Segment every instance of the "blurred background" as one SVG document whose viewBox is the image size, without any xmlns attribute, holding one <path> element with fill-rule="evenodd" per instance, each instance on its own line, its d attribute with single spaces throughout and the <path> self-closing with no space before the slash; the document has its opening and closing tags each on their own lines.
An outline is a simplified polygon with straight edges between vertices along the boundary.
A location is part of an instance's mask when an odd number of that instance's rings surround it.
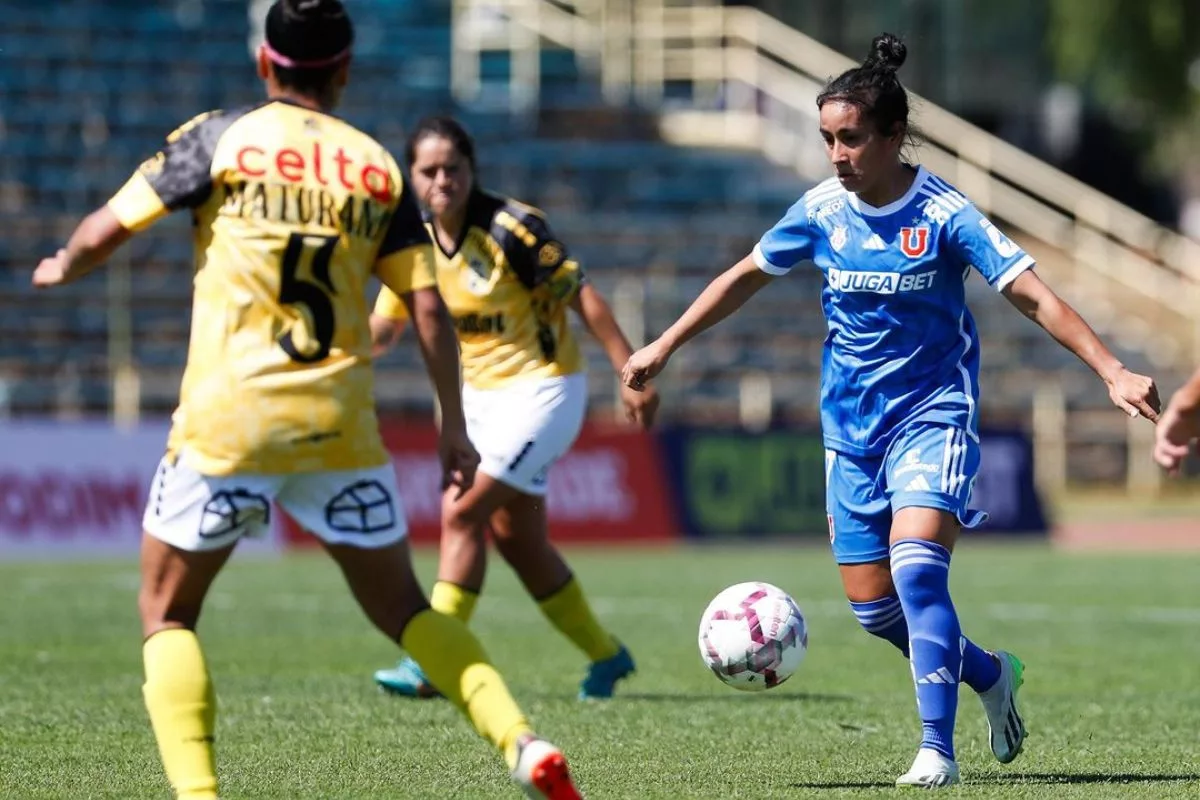
<svg viewBox="0 0 1200 800">
<path fill-rule="evenodd" d="M 1035 257 L 1043 276 L 1088 319 L 1131 369 L 1154 375 L 1166 398 L 1200 362 L 1200 6 L 1190 0 L 788 0 L 728 3 L 695 0 L 347 0 L 358 31 L 352 82 L 340 113 L 399 154 L 408 126 L 429 112 L 453 112 L 478 139 L 483 186 L 539 206 L 615 307 L 629 337 L 640 344 L 669 324 L 714 274 L 741 257 L 801 193 L 830 174 L 817 132 L 815 94 L 824 81 L 863 58 L 873 36 L 884 29 L 906 38 L 910 56 L 900 75 L 913 93 L 922 142 L 913 157 L 953 182 Z M 0 9 L 0 405 L 0 548 L 16 551 L 89 535 L 101 542 L 134 535 L 142 501 L 178 391 L 189 325 L 191 256 L 188 220 L 178 215 L 131 242 L 105 271 L 58 292 L 34 293 L 28 279 L 39 258 L 55 252 L 81 216 L 105 201 L 169 131 L 202 110 L 250 104 L 262 96 L 251 61 L 266 0 L 62 0 L 40 4 L 3 0 Z M 664 429 L 649 438 L 616 426 L 616 381 L 600 350 L 588 341 L 593 423 L 553 479 L 551 505 L 567 538 L 820 534 L 824 529 L 821 453 L 816 414 L 821 339 L 820 275 L 799 270 L 674 360 L 662 381 Z M 1179 542 L 1200 511 L 1192 477 L 1166 485 L 1148 457 L 1153 428 L 1115 412 L 1100 381 L 975 277 L 967 285 L 983 340 L 984 467 L 976 503 L 994 512 L 993 530 L 1076 535 L 1118 542 L 1157 536 Z M 414 346 L 403 346 L 379 364 L 378 399 L 418 531 L 437 527 L 429 444 L 430 392 Z"/>
</svg>

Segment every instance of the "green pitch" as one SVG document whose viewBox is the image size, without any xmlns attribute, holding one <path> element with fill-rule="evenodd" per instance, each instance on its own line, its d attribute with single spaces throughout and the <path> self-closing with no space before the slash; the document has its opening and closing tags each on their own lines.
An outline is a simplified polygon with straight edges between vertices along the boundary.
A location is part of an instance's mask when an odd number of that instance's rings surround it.
<svg viewBox="0 0 1200 800">
<path fill-rule="evenodd" d="M 823 548 L 747 548 L 616 551 L 581 550 L 568 554 L 601 615 L 632 649 L 640 671 L 612 703 L 583 705 L 573 699 L 584 664 L 568 644 L 549 628 L 497 558 L 474 626 L 540 731 L 564 747 L 589 798 L 756 798 L 893 796 L 890 784 L 909 764 L 920 736 L 909 670 L 891 647 L 860 632 L 841 599 L 834 569 Z M 1200 796 L 1200 558 L 1060 555 L 1039 547 L 966 546 L 957 557 L 951 579 L 965 630 L 982 645 L 1011 647 L 1029 665 L 1023 699 L 1031 736 L 1019 761 L 1005 769 L 991 761 L 979 702 L 964 686 L 959 717 L 959 759 L 965 784 L 951 796 L 1015 798 L 1190 798 Z M 397 652 L 361 618 L 332 563 L 315 554 L 275 560 L 235 559 L 216 587 L 200 627 L 220 699 L 217 745 L 224 798 L 516 798 L 500 760 L 445 702 L 396 699 L 380 694 L 369 679 L 372 669 L 392 662 Z M 0 798 L 166 798 L 167 793 L 141 700 L 135 563 L 0 564 Z M 746 696 L 724 686 L 701 666 L 695 641 L 698 616 L 712 595 L 730 583 L 752 579 L 771 580 L 795 595 L 810 622 L 810 652 L 798 675 L 774 692 Z M 421 575 L 430 581 L 432 561 L 422 556 Z"/>
</svg>

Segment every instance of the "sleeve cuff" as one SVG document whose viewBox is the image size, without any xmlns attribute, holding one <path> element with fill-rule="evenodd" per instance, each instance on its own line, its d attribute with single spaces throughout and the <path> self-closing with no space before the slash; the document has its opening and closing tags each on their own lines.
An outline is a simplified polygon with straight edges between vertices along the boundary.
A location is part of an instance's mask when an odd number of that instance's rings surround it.
<svg viewBox="0 0 1200 800">
<path fill-rule="evenodd" d="M 431 244 L 418 244 L 387 255 L 376 262 L 375 272 L 385 286 L 398 295 L 422 289 L 436 286 L 433 249 Z"/>
<path fill-rule="evenodd" d="M 107 205 L 122 226 L 129 231 L 136 232 L 143 230 L 168 213 L 167 207 L 144 176 L 139 172 L 134 174 L 118 192 L 108 201 Z"/>
<path fill-rule="evenodd" d="M 385 285 L 381 289 L 374 305 L 373 314 L 392 320 L 400 320 L 407 319 L 407 310 L 399 295 Z"/>
<path fill-rule="evenodd" d="M 785 275 L 791 271 L 791 267 L 786 268 L 780 267 L 769 262 L 762 250 L 760 244 L 756 244 L 751 255 L 753 261 L 758 268 L 763 272 L 773 276 L 780 276 Z"/>
<path fill-rule="evenodd" d="M 1022 273 L 1035 266 L 1035 259 L 1031 256 L 1026 254 L 1012 266 L 1005 271 L 996 281 L 993 285 L 996 291 L 1002 291 L 1014 280 Z"/>
</svg>

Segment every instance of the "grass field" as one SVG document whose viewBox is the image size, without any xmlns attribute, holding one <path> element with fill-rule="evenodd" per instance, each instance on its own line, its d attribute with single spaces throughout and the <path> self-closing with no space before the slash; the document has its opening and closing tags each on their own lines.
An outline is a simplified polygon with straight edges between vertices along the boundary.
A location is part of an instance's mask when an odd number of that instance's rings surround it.
<svg viewBox="0 0 1200 800">
<path fill-rule="evenodd" d="M 572 552 L 571 557 L 598 609 L 635 653 L 641 671 L 611 704 L 580 704 L 573 699 L 582 668 L 581 658 L 545 624 L 501 563 L 496 563 L 475 626 L 540 730 L 565 748 L 589 798 L 885 797 L 913 755 L 919 731 L 908 667 L 890 647 L 861 633 L 840 598 L 835 571 L 822 548 L 747 548 Z M 1023 757 L 1006 769 L 991 761 L 979 702 L 964 688 L 959 720 L 959 759 L 966 785 L 948 794 L 970 797 L 1200 798 L 1200 557 L 1061 555 L 1042 547 L 980 545 L 962 548 L 952 575 L 964 629 L 982 645 L 1011 647 L 1029 664 L 1024 699 L 1031 735 Z M 496 757 L 445 702 L 394 699 L 376 691 L 369 672 L 394 660 L 395 650 L 360 617 L 333 566 L 316 554 L 275 560 L 236 559 L 218 582 L 200 629 L 221 699 L 217 741 L 224 798 L 504 798 L 517 796 Z M 135 564 L 0 564 L 0 798 L 162 798 L 168 796 L 141 702 Z M 727 584 L 746 579 L 772 580 L 793 593 L 807 613 L 811 634 L 809 657 L 795 678 L 774 692 L 746 696 L 722 685 L 701 666 L 694 637 L 698 615 L 710 597 Z M 433 562 L 421 557 L 421 574 L 429 579 Z"/>
</svg>

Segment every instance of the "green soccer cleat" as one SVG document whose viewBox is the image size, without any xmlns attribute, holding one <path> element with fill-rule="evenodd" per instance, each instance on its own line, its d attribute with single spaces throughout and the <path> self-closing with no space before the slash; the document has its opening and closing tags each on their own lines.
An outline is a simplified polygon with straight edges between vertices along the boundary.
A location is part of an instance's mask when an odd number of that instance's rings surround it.
<svg viewBox="0 0 1200 800">
<path fill-rule="evenodd" d="M 418 664 L 410 657 L 404 657 L 393 668 L 377 670 L 374 674 L 374 680 L 384 691 L 393 694 L 423 699 L 427 698 L 442 697 L 441 693 L 431 684 Z"/>
<path fill-rule="evenodd" d="M 1024 664 L 1013 654 L 1003 651 L 997 651 L 993 654 L 999 660 L 1001 668 L 1000 676 L 995 685 L 979 695 L 988 719 L 990 745 L 996 759 L 1003 764 L 1011 763 L 1020 753 L 1027 735 L 1026 727 L 1017 705 L 1017 694 L 1023 683 Z"/>
</svg>

